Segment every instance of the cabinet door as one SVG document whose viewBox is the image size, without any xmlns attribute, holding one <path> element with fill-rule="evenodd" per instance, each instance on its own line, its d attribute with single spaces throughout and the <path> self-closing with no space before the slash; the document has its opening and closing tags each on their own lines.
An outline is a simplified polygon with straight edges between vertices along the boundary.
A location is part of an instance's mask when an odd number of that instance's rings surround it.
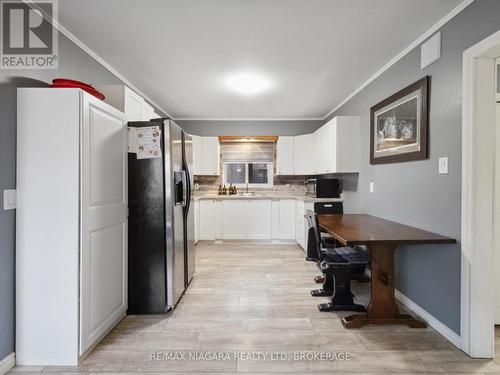
<svg viewBox="0 0 500 375">
<path fill-rule="evenodd" d="M 192 135 L 193 155 L 193 174 L 196 175 L 203 175 L 203 142 L 202 137 L 198 136 Z"/>
<path fill-rule="evenodd" d="M 276 151 L 276 175 L 293 175 L 294 171 L 294 137 L 288 136 L 280 136 L 277 142 Z"/>
<path fill-rule="evenodd" d="M 305 221 L 304 217 L 305 209 L 304 202 L 302 201 L 297 201 L 296 206 L 296 212 L 295 221 L 296 225 L 295 230 L 295 236 L 296 240 L 300 246 L 304 249 L 305 249 L 305 244 L 304 231 Z"/>
<path fill-rule="evenodd" d="M 81 235 L 80 330 L 80 355 L 93 345 L 125 312 L 127 307 L 127 221 L 126 217 L 127 199 L 127 141 L 126 120 L 125 115 L 90 95 L 82 92 L 81 155 Z"/>
<path fill-rule="evenodd" d="M 219 214 L 216 200 L 199 200 L 199 240 L 215 240 L 217 237 L 218 225 L 217 227 Z"/>
<path fill-rule="evenodd" d="M 143 101 L 141 105 L 141 120 L 144 121 L 148 121 L 154 118 L 156 118 L 158 117 L 156 113 L 154 112 L 154 108 L 150 105 L 144 101 Z"/>
<path fill-rule="evenodd" d="M 273 200 L 272 203 L 272 225 L 271 223 L 272 229 L 272 239 L 280 239 L 280 208 L 280 200 Z"/>
<path fill-rule="evenodd" d="M 141 108 L 144 103 L 143 98 L 128 88 L 125 88 L 124 99 L 124 111 L 128 121 L 142 121 L 141 112 Z"/>
<path fill-rule="evenodd" d="M 200 205 L 199 201 L 195 201 L 194 204 L 194 229 L 195 243 L 197 243 L 199 239 L 199 205 Z"/>
<path fill-rule="evenodd" d="M 279 214 L 280 220 L 280 239 L 295 239 L 295 230 L 296 222 L 295 218 L 296 214 L 296 204 L 295 200 L 291 199 L 285 200 L 280 200 L 280 210 Z"/>
<path fill-rule="evenodd" d="M 272 239 L 272 207 L 271 200 L 249 200 L 247 203 L 247 220 L 248 222 L 247 227 L 248 239 Z"/>
<path fill-rule="evenodd" d="M 304 135 L 296 136 L 294 142 L 294 175 L 310 175 L 314 173 L 313 166 L 315 155 L 313 138 L 313 134 L 308 134 Z"/>
<path fill-rule="evenodd" d="M 247 202 L 243 200 L 222 200 L 223 213 L 222 211 L 223 224 L 222 239 L 247 239 Z"/>
<path fill-rule="evenodd" d="M 203 175 L 220 175 L 220 148 L 219 141 L 218 137 L 203 137 Z"/>
</svg>

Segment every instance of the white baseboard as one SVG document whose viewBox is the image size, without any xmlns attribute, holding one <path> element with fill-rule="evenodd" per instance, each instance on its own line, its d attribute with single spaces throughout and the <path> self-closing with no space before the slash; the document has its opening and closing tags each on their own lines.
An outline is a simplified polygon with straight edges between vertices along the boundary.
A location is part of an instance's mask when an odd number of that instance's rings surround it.
<svg viewBox="0 0 500 375">
<path fill-rule="evenodd" d="M 446 326 L 425 310 L 406 296 L 396 289 L 395 294 L 396 299 L 402 303 L 410 310 L 415 313 L 424 320 L 424 321 L 452 343 L 454 345 L 459 348 L 461 347 L 461 339 L 459 335 Z"/>
<path fill-rule="evenodd" d="M 12 353 L 10 354 L 2 360 L 0 362 L 0 375 L 4 375 L 5 374 L 15 366 L 15 353 Z"/>
</svg>

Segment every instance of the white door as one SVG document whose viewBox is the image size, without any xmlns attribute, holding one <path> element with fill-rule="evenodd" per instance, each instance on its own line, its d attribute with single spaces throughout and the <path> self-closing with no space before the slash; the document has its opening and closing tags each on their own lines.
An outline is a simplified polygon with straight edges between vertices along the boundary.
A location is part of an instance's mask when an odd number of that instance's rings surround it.
<svg viewBox="0 0 500 375">
<path fill-rule="evenodd" d="M 203 142 L 202 137 L 198 136 L 192 135 L 193 155 L 193 175 L 203 175 Z"/>
<path fill-rule="evenodd" d="M 222 203 L 223 210 L 222 214 L 223 222 L 223 228 L 222 239 L 247 239 L 247 202 L 243 200 L 224 200 Z"/>
<path fill-rule="evenodd" d="M 295 239 L 295 229 L 296 225 L 295 214 L 296 207 L 295 200 L 290 199 L 284 200 L 280 200 L 280 210 L 279 214 L 280 220 L 280 231 L 279 239 Z"/>
<path fill-rule="evenodd" d="M 124 110 L 128 121 L 142 121 L 141 112 L 141 108 L 144 102 L 141 96 L 140 96 L 133 91 L 128 88 L 125 88 L 124 99 Z"/>
<path fill-rule="evenodd" d="M 496 84 L 496 95 L 497 99 L 496 108 L 496 142 L 495 163 L 494 176 L 495 174 L 494 187 L 494 216 L 493 220 L 494 226 L 493 236 L 494 252 L 494 260 L 495 264 L 494 268 L 495 282 L 494 294 L 495 292 L 495 301 L 494 320 L 495 324 L 500 324 L 500 101 L 500 93 L 500 87 Z M 496 59 L 495 63 L 497 79 L 496 82 L 498 82 L 498 71 L 500 68 L 500 59 Z"/>
<path fill-rule="evenodd" d="M 271 200 L 249 200 L 247 203 L 247 239 L 272 239 L 272 204 Z"/>
<path fill-rule="evenodd" d="M 125 115 L 86 93 L 82 93 L 81 154 L 81 233 L 80 332 L 80 354 L 84 353 L 99 338 L 125 313 L 127 306 L 127 220 L 126 216 L 127 202 L 127 136 Z"/>
<path fill-rule="evenodd" d="M 217 208 L 215 200 L 199 200 L 199 240 L 215 240 L 217 235 Z"/>
<path fill-rule="evenodd" d="M 276 175 L 293 175 L 294 171 L 294 137 L 290 136 L 280 136 L 277 142 L 276 151 Z"/>
<path fill-rule="evenodd" d="M 220 146 L 218 137 L 202 137 L 203 141 L 203 175 L 220 175 Z"/>
</svg>

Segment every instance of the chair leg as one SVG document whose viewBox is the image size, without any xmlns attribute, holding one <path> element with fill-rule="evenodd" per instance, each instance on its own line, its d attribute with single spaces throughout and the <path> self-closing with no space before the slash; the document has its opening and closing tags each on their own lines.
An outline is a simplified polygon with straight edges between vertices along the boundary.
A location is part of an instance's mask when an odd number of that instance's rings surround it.
<svg viewBox="0 0 500 375">
<path fill-rule="evenodd" d="M 337 269 L 333 278 L 334 280 L 334 292 L 331 303 L 321 304 L 318 305 L 318 309 L 321 311 L 348 311 L 365 312 L 366 310 L 364 306 L 354 303 L 353 296 L 350 287 L 350 280 L 352 276 L 352 272 L 349 270 L 343 270 Z"/>
<path fill-rule="evenodd" d="M 334 278 L 332 274 L 326 274 L 324 278 L 323 286 L 322 289 L 312 290 L 311 292 L 311 296 L 316 297 L 333 296 L 335 290 L 334 281 L 335 283 Z"/>
</svg>

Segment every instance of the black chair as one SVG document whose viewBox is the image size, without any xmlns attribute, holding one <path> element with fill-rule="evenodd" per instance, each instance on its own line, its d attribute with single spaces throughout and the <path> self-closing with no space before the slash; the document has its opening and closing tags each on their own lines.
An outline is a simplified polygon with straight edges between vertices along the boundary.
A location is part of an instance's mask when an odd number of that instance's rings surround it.
<svg viewBox="0 0 500 375">
<path fill-rule="evenodd" d="M 310 234 L 308 241 L 315 251 L 315 255 L 311 251 L 308 255 L 307 260 L 316 262 L 320 270 L 325 276 L 322 289 L 310 291 L 312 296 L 332 296 L 332 302 L 318 305 L 319 311 L 356 311 L 361 312 L 366 311 L 364 306 L 354 303 L 350 285 L 351 278 L 353 277 L 353 271 L 360 266 L 366 266 L 369 262 L 369 257 L 367 253 L 359 248 L 343 247 L 329 248 L 322 246 L 322 243 L 317 214 L 310 210 L 306 210 L 306 217 L 309 227 L 308 233 Z"/>
</svg>

